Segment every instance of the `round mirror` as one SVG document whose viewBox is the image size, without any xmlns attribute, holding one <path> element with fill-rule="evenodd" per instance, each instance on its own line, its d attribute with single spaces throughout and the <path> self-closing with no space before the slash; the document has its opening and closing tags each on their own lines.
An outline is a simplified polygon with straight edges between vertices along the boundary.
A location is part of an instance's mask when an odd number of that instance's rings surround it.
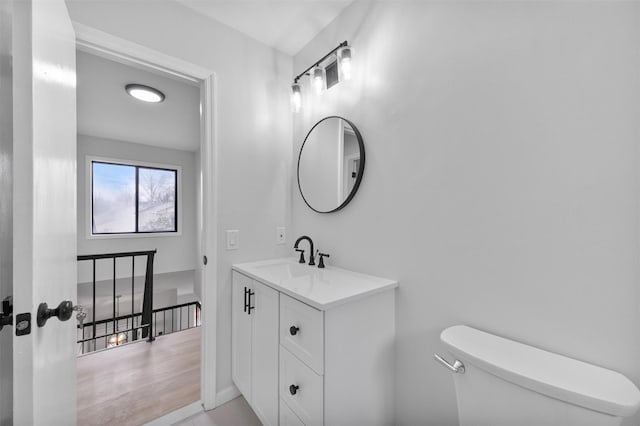
<svg viewBox="0 0 640 426">
<path fill-rule="evenodd" d="M 298 162 L 298 185 L 302 196 L 306 204 L 313 210 L 320 213 L 329 213 L 339 210 L 348 204 L 354 196 L 361 182 L 365 161 L 365 154 L 362 136 L 354 124 L 343 118 L 335 116 L 331 116 L 323 119 L 314 125 L 307 135 L 301 147 Z"/>
</svg>

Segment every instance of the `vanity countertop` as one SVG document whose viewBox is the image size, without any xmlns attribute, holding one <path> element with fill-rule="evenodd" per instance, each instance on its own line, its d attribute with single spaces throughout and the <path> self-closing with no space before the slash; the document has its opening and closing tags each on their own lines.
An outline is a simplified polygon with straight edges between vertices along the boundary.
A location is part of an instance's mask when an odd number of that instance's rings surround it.
<svg viewBox="0 0 640 426">
<path fill-rule="evenodd" d="M 232 269 L 248 276 L 258 281 L 320 310 L 327 310 L 344 303 L 397 287 L 397 281 L 372 276 L 331 266 L 327 266 L 323 269 L 305 264 L 299 264 L 295 258 L 282 258 L 263 261 L 236 264 L 232 265 Z"/>
</svg>

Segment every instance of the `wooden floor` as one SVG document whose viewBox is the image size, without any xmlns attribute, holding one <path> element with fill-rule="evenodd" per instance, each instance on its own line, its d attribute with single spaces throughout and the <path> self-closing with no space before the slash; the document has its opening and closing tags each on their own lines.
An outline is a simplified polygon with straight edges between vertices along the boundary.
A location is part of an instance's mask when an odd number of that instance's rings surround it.
<svg viewBox="0 0 640 426">
<path fill-rule="evenodd" d="M 179 408 L 200 400 L 200 328 L 191 329 L 159 337 L 152 343 L 142 342 L 79 357 L 77 364 L 78 425 L 140 425 L 169 413 Z"/>
</svg>

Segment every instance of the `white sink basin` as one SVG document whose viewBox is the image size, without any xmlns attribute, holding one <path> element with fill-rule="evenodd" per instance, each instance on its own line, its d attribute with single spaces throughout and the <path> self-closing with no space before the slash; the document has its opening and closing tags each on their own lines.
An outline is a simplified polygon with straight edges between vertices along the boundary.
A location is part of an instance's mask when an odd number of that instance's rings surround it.
<svg viewBox="0 0 640 426">
<path fill-rule="evenodd" d="M 317 272 L 318 268 L 305 264 L 289 262 L 289 259 L 282 259 L 282 262 L 257 266 L 256 269 L 265 274 L 269 274 L 274 278 L 278 280 L 288 279 L 296 277 L 307 276 L 313 275 Z"/>
<path fill-rule="evenodd" d="M 283 258 L 264 261 L 232 265 L 233 269 L 282 292 L 300 300 L 320 310 L 325 310 L 348 301 L 392 288 L 397 287 L 397 281 L 380 278 L 329 266 L 323 269 L 305 264 L 301 264 L 294 258 Z"/>
</svg>

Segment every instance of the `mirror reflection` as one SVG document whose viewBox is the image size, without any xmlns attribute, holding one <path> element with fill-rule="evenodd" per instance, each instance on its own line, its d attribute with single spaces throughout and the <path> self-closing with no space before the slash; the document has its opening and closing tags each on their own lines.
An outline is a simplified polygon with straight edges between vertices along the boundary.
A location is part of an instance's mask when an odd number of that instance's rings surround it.
<svg viewBox="0 0 640 426">
<path fill-rule="evenodd" d="M 364 146 L 361 135 L 353 123 L 341 117 L 331 116 L 320 120 L 309 132 L 301 148 L 298 163 L 298 183 L 301 194 L 307 205 L 316 212 L 327 213 L 339 210 L 349 203 L 358 189 L 364 169 Z"/>
</svg>

